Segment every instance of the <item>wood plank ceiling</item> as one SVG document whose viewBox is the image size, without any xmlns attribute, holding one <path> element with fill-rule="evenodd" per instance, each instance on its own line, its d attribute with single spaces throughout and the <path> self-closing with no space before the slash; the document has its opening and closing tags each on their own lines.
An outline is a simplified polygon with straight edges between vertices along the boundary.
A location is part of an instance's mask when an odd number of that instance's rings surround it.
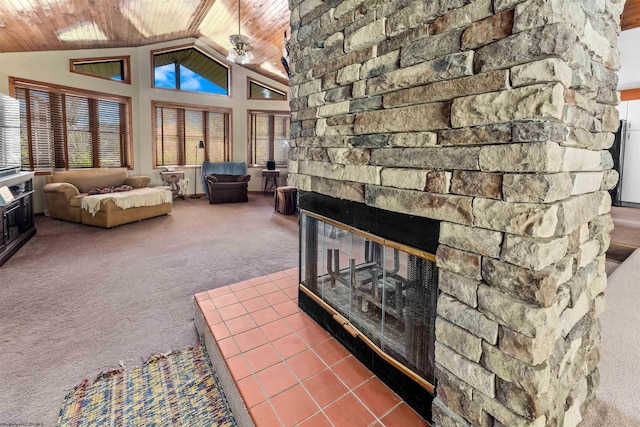
<svg viewBox="0 0 640 427">
<path fill-rule="evenodd" d="M 640 27 L 640 0 L 627 0 L 625 4 L 624 10 L 621 19 L 621 24 L 622 30 L 626 30 L 638 27 Z"/>
<path fill-rule="evenodd" d="M 238 31 L 238 0 L 0 0 L 0 52 L 17 52 L 138 46 L 188 37 L 197 37 L 225 55 L 230 47 L 228 36 Z M 286 84 L 288 80 L 280 62 L 285 30 L 289 32 L 289 13 L 287 0 L 241 0 L 241 32 L 251 38 L 254 56 L 252 63 L 244 66 Z M 622 30 L 640 26 L 640 0 L 627 0 L 622 17 Z"/>
<path fill-rule="evenodd" d="M 188 37 L 197 37 L 226 56 L 231 45 L 227 37 L 238 32 L 238 0 L 0 0 L 0 52 L 21 52 L 139 46 Z M 255 60 L 244 66 L 287 85 L 288 79 L 280 61 L 284 39 L 284 32 L 289 33 L 289 13 L 287 0 L 241 0 L 241 33 L 250 37 Z"/>
</svg>

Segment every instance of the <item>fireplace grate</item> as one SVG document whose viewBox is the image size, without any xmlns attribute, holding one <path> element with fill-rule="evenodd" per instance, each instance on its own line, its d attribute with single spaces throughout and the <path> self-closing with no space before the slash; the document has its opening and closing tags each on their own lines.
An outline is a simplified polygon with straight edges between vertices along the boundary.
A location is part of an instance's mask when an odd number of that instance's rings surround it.
<svg viewBox="0 0 640 427">
<path fill-rule="evenodd" d="M 353 336 L 358 336 L 399 369 L 407 373 L 423 387 L 433 390 L 434 374 L 434 355 L 436 306 L 438 287 L 435 260 L 431 254 L 390 241 L 309 212 L 302 212 L 301 225 L 301 284 L 306 292 L 313 294 Z"/>
</svg>

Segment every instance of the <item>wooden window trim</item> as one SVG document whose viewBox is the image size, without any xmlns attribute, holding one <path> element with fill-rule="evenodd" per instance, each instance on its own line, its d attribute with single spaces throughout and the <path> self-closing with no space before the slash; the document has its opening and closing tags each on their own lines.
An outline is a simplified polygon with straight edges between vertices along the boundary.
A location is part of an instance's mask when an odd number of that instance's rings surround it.
<svg viewBox="0 0 640 427">
<path fill-rule="evenodd" d="M 225 149 L 225 158 L 229 160 L 233 158 L 233 136 L 232 132 L 233 114 L 233 109 L 229 108 L 191 104 L 179 103 L 155 100 L 151 100 L 152 142 L 153 169 L 163 169 L 167 166 L 157 164 L 156 154 L 157 146 L 157 126 L 156 107 L 167 108 L 188 109 L 205 112 L 220 113 L 226 113 L 228 116 L 225 132 L 227 136 L 227 142 Z M 190 165 L 178 165 L 182 168 L 188 169 L 201 167 Z M 209 126 L 205 124 L 204 126 L 205 130 Z M 203 124 L 207 122 L 204 120 Z"/>
<path fill-rule="evenodd" d="M 116 102 L 122 105 L 126 106 L 127 112 L 124 116 L 125 120 L 121 122 L 121 127 L 124 123 L 129 131 L 129 142 L 125 149 L 129 161 L 128 170 L 135 170 L 133 142 L 134 138 L 132 124 L 132 98 L 124 96 L 116 95 L 95 91 L 53 84 L 15 77 L 9 75 L 9 92 L 12 97 L 16 97 L 15 90 L 17 86 L 29 90 L 36 90 L 65 95 L 69 95 L 89 98 L 96 101 L 101 100 Z M 30 168 L 33 172 L 33 149 L 31 138 L 29 141 Z M 31 136 L 31 118 L 27 117 L 27 127 Z M 51 173 L 45 170 L 34 171 L 40 175 L 46 175 Z M 66 142 L 66 117 L 63 123 L 65 127 L 65 150 L 68 149 Z M 65 161 L 68 162 L 68 156 L 68 152 L 65 152 Z M 68 163 L 65 165 L 68 169 Z"/>
<path fill-rule="evenodd" d="M 126 56 L 103 57 L 93 58 L 85 58 L 71 59 L 69 60 L 70 72 L 78 74 L 106 80 L 118 83 L 131 84 L 130 56 L 126 55 Z M 115 61 L 123 61 L 124 75 L 124 80 L 116 80 L 106 77 L 84 72 L 75 70 L 74 67 L 75 64 L 91 63 L 106 62 L 112 62 Z"/>
<path fill-rule="evenodd" d="M 284 91 L 273 86 L 272 86 L 250 77 L 247 77 L 247 93 L 246 95 L 248 100 L 267 101 L 288 101 L 288 91 Z M 251 92 L 250 88 L 252 83 L 254 83 L 261 86 L 265 88 L 284 95 L 284 99 L 255 98 L 250 97 Z"/>
<path fill-rule="evenodd" d="M 232 98 L 232 67 L 222 62 L 194 44 L 186 44 L 184 45 L 175 46 L 168 48 L 157 49 L 150 51 L 150 76 L 151 88 L 158 90 L 174 91 L 200 94 L 207 96 L 212 96 L 226 98 Z M 227 95 L 205 92 L 183 91 L 179 89 L 163 88 L 155 86 L 155 78 L 154 55 L 161 53 L 163 53 L 186 49 L 189 48 L 193 48 L 209 58 L 227 69 L 228 77 L 228 86 Z"/>
<path fill-rule="evenodd" d="M 634 88 L 636 89 L 632 89 L 622 90 L 620 92 L 620 97 L 621 101 L 635 100 L 640 99 L 640 88 Z"/>
</svg>

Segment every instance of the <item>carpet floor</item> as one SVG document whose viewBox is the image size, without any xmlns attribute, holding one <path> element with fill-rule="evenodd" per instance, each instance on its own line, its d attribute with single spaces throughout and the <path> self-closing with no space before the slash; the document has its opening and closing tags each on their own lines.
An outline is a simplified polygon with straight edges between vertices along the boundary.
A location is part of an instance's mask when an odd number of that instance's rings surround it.
<svg viewBox="0 0 640 427">
<path fill-rule="evenodd" d="M 128 369 L 115 370 L 102 374 L 91 384 L 85 380 L 65 398 L 57 424 L 58 427 L 145 426 L 190 427 L 235 427 L 236 423 L 224 393 L 203 346 L 153 357 L 143 365 Z"/>
<path fill-rule="evenodd" d="M 54 426 L 64 397 L 85 378 L 95 378 L 99 373 L 118 368 L 121 362 L 127 367 L 139 365 L 155 354 L 197 346 L 198 340 L 193 321 L 193 295 L 210 289 L 298 266 L 298 225 L 296 216 L 283 216 L 273 210 L 273 198 L 250 193 L 249 203 L 210 205 L 206 199 L 175 200 L 173 214 L 117 227 L 109 230 L 40 217 L 36 219 L 38 234 L 0 269 L 0 423 L 40 423 L 45 426 Z"/>
</svg>

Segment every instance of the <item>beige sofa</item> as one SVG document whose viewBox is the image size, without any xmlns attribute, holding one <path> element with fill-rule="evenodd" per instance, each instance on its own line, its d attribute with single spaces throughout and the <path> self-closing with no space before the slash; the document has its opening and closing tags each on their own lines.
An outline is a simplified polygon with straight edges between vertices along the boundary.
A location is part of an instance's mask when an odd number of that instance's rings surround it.
<svg viewBox="0 0 640 427">
<path fill-rule="evenodd" d="M 127 168 L 93 168 L 62 171 L 55 171 L 46 177 L 46 183 L 44 187 L 47 208 L 49 216 L 53 218 L 107 228 L 170 213 L 172 209 L 172 196 L 170 191 L 161 189 L 149 189 L 150 178 L 145 176 L 129 176 Z M 127 185 L 133 187 L 133 191 L 100 195 L 87 195 L 88 191 L 97 188 L 116 187 Z"/>
</svg>

